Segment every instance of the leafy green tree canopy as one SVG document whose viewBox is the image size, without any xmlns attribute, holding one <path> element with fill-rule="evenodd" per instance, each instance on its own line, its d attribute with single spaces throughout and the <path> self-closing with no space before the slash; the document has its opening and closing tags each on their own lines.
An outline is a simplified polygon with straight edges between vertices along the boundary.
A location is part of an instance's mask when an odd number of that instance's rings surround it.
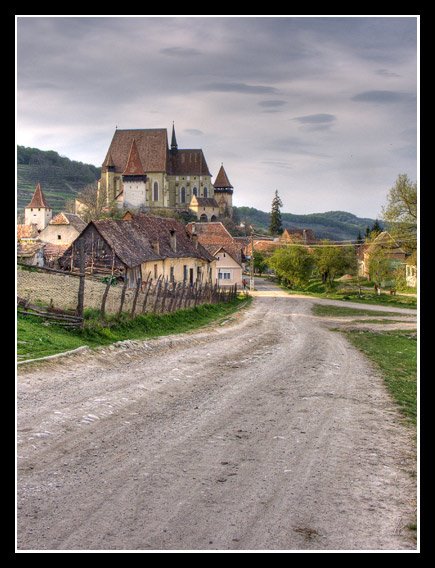
<svg viewBox="0 0 435 568">
<path fill-rule="evenodd" d="M 313 267 L 313 257 L 303 246 L 288 246 L 287 247 L 276 249 L 272 255 L 268 260 L 268 265 L 272 268 L 279 279 L 283 281 L 286 285 L 293 286 L 303 286 L 308 283 Z"/>
</svg>

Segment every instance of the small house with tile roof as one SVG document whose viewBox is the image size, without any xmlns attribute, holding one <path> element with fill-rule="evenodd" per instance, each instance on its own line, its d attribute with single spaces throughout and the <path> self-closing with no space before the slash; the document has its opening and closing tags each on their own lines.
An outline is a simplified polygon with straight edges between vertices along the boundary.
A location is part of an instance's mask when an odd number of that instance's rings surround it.
<svg viewBox="0 0 435 568">
<path fill-rule="evenodd" d="M 39 183 L 38 183 L 36 187 L 30 203 L 25 208 L 25 225 L 36 225 L 38 232 L 42 231 L 50 221 L 52 217 L 52 210 L 47 201 Z"/>
<path fill-rule="evenodd" d="M 78 236 L 86 226 L 86 223 L 76 214 L 65 212 L 61 212 L 54 217 L 53 217 L 46 227 L 40 232 L 39 237 L 41 241 L 59 246 L 70 245 Z"/>
<path fill-rule="evenodd" d="M 242 250 L 243 245 L 234 239 L 221 222 L 200 223 L 189 223 L 186 228 L 191 235 L 196 235 L 200 244 L 211 254 L 217 259 L 216 266 L 216 277 L 219 285 L 224 286 L 242 285 L 242 277 L 244 257 Z"/>
<path fill-rule="evenodd" d="M 198 220 L 202 222 L 217 221 L 219 214 L 219 206 L 214 198 L 205 198 L 197 197 L 194 195 L 190 202 L 189 209 L 196 215 Z"/>
<path fill-rule="evenodd" d="M 64 270 L 74 270 L 79 268 L 79 260 L 77 252 L 79 243 L 83 242 L 86 255 L 86 272 L 99 275 L 111 274 L 117 277 L 126 278 L 130 287 L 135 287 L 139 281 L 162 278 L 172 281 L 194 283 L 198 280 L 211 282 L 215 279 L 216 269 L 216 259 L 192 237 L 188 234 L 184 225 L 174 219 L 141 214 L 129 214 L 128 218 L 121 220 L 108 219 L 99 221 L 91 221 L 67 250 L 59 261 Z"/>
<path fill-rule="evenodd" d="M 358 274 L 363 277 L 370 278 L 370 259 L 380 251 L 389 262 L 392 269 L 397 268 L 401 265 L 405 265 L 408 254 L 392 236 L 389 232 L 383 231 L 371 242 L 359 246 L 357 251 L 358 267 Z"/>
</svg>

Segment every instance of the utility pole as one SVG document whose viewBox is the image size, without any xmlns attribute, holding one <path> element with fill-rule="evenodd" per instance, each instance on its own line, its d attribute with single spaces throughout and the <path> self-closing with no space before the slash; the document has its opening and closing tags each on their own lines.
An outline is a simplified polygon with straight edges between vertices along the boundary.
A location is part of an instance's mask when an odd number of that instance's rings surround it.
<svg viewBox="0 0 435 568">
<path fill-rule="evenodd" d="M 254 279 L 254 237 L 253 228 L 251 225 L 251 249 L 250 270 L 250 291 L 254 291 L 255 284 Z"/>
</svg>

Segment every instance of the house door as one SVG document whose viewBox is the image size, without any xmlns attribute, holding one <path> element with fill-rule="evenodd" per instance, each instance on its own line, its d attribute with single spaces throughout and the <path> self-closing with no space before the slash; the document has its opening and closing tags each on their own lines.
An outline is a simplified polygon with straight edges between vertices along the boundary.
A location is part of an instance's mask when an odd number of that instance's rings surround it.
<svg viewBox="0 0 435 568">
<path fill-rule="evenodd" d="M 195 269 L 191 268 L 189 270 L 189 279 L 190 285 L 193 285 L 194 270 Z"/>
</svg>

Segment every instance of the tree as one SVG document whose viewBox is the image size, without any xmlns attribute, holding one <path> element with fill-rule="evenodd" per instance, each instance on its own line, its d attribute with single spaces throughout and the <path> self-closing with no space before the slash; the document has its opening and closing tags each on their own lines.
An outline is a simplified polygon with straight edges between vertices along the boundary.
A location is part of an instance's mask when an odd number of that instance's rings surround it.
<svg viewBox="0 0 435 568">
<path fill-rule="evenodd" d="M 363 244 L 364 241 L 362 235 L 361 236 L 361 232 L 359 229 L 358 235 L 356 241 L 357 244 Z"/>
<path fill-rule="evenodd" d="M 273 269 L 280 280 L 290 287 L 299 286 L 303 286 L 307 284 L 312 272 L 313 266 L 313 259 L 311 254 L 303 246 L 288 246 L 282 248 L 276 249 L 268 261 L 268 265 Z"/>
<path fill-rule="evenodd" d="M 330 287 L 333 285 L 334 278 L 341 276 L 346 273 L 356 273 L 357 267 L 357 260 L 353 246 L 320 246 L 315 249 L 313 257 L 315 265 L 321 276 L 323 283 Z M 322 241 L 321 245 L 328 245 L 328 241 Z"/>
<path fill-rule="evenodd" d="M 267 264 L 265 256 L 259 251 L 255 251 L 255 249 L 253 254 L 254 266 L 254 272 L 257 272 L 261 276 L 263 272 L 267 269 Z"/>
<path fill-rule="evenodd" d="M 91 220 L 97 220 L 105 216 L 103 210 L 104 202 L 104 198 L 99 194 L 97 181 L 87 185 L 77 194 L 77 199 L 80 203 L 77 213 L 82 217 L 85 222 L 89 222 Z"/>
<path fill-rule="evenodd" d="M 270 217 L 270 224 L 269 229 L 271 235 L 280 235 L 283 231 L 281 213 L 280 209 L 283 205 L 282 201 L 279 196 L 277 189 L 275 192 L 275 197 L 273 198 Z"/>
<path fill-rule="evenodd" d="M 389 228 L 390 232 L 395 239 L 403 242 L 403 246 L 411 252 L 417 249 L 417 184 L 411 181 L 406 174 L 400 174 L 397 179 L 394 186 L 390 189 L 387 199 L 387 204 L 382 210 L 383 219 L 389 223 Z"/>
<path fill-rule="evenodd" d="M 378 219 L 376 219 L 371 229 L 370 234 L 371 237 L 374 238 L 378 235 L 383 231 L 383 229 L 379 223 Z"/>
<path fill-rule="evenodd" d="M 369 226 L 367 226 L 365 230 L 365 238 L 368 239 L 370 238 L 370 233 L 371 231 Z"/>
</svg>

